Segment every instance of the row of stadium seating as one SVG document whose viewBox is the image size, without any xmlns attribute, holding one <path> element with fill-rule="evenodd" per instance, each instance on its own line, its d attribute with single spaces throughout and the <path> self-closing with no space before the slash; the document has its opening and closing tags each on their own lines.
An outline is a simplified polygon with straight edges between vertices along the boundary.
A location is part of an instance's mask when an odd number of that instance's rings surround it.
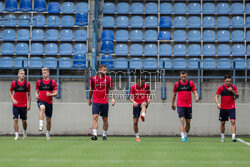
<svg viewBox="0 0 250 167">
<path fill-rule="evenodd" d="M 229 3 L 223 2 L 217 4 L 215 8 L 215 3 L 204 3 L 202 7 L 202 11 L 201 12 L 201 7 L 200 3 L 196 3 L 190 2 L 188 3 L 188 7 L 186 7 L 186 3 L 175 3 L 172 7 L 172 5 L 173 4 L 164 2 L 160 4 L 160 9 L 158 12 L 158 7 L 157 3 L 151 3 L 153 2 L 146 3 L 144 8 L 143 3 L 136 2 L 132 3 L 131 4 L 131 10 L 129 3 L 123 2 L 117 3 L 117 5 L 111 2 L 104 2 L 102 10 L 104 14 L 113 14 L 116 12 L 119 14 L 130 14 L 128 13 L 135 14 L 156 14 L 160 13 L 161 14 L 195 14 L 200 15 L 203 11 L 203 14 L 224 14 L 222 15 L 229 14 L 243 14 L 244 12 L 244 7 L 242 3 L 232 3 L 232 5 L 229 5 Z M 246 13 L 250 15 L 250 3 L 247 3 L 245 9 Z"/>
<path fill-rule="evenodd" d="M 45 33 L 43 29 L 34 29 L 32 30 L 31 39 L 30 36 L 30 31 L 27 29 L 19 29 L 16 34 L 15 30 L 11 29 L 4 29 L 2 34 L 0 30 L 0 40 L 5 41 L 30 41 L 28 40 L 34 41 L 87 41 L 87 31 L 82 29 L 79 29 L 75 31 L 75 33 L 70 29 L 64 29 L 60 31 L 60 40 L 59 39 L 59 31 L 56 29 L 47 29 Z M 46 34 L 46 38 L 45 36 Z"/>
</svg>

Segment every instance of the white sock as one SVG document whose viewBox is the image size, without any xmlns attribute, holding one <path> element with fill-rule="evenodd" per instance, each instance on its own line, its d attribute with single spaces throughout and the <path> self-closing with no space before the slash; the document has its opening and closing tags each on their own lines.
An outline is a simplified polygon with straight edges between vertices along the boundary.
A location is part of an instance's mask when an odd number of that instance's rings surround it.
<svg viewBox="0 0 250 167">
<path fill-rule="evenodd" d="M 188 133 L 186 132 L 184 132 L 184 136 L 187 137 L 188 135 Z"/>
<path fill-rule="evenodd" d="M 141 115 L 145 117 L 146 113 L 144 112 L 143 111 Z"/>
<path fill-rule="evenodd" d="M 224 133 L 222 133 L 221 136 L 221 138 L 225 138 Z"/>
<path fill-rule="evenodd" d="M 180 135 L 181 133 L 181 138 L 184 138 L 185 136 L 185 132 L 181 132 Z"/>
<path fill-rule="evenodd" d="M 50 131 L 46 131 L 46 136 L 50 136 Z"/>
<path fill-rule="evenodd" d="M 43 120 L 40 120 L 39 122 L 40 126 L 43 126 Z"/>
<path fill-rule="evenodd" d="M 97 136 L 97 129 L 93 129 L 93 135 L 96 136 Z"/>
<path fill-rule="evenodd" d="M 236 138 L 236 134 L 232 134 L 232 138 Z"/>
<path fill-rule="evenodd" d="M 135 133 L 136 138 L 139 138 L 139 134 L 137 133 Z"/>
<path fill-rule="evenodd" d="M 103 136 L 107 136 L 107 131 L 103 130 Z"/>
<path fill-rule="evenodd" d="M 23 134 L 26 134 L 26 130 L 23 130 Z"/>
<path fill-rule="evenodd" d="M 15 136 L 18 137 L 19 136 L 18 132 L 15 132 Z"/>
</svg>

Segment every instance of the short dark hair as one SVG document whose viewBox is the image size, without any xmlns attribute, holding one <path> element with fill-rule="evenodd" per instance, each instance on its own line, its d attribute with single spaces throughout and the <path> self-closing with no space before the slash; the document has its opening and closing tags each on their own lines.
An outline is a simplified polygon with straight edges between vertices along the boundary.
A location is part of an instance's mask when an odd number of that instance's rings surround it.
<svg viewBox="0 0 250 167">
<path fill-rule="evenodd" d="M 183 70 L 179 72 L 181 73 L 179 74 L 187 74 L 187 72 Z"/>
<path fill-rule="evenodd" d="M 98 68 L 100 68 L 98 69 L 105 67 L 107 68 L 107 65 L 101 64 L 100 63 Z"/>
<path fill-rule="evenodd" d="M 229 79 L 227 78 L 231 79 L 233 78 L 229 75 L 225 75 L 227 76 L 224 76 L 224 80 Z"/>
<path fill-rule="evenodd" d="M 139 75 L 135 78 L 137 78 L 137 81 L 143 80 L 146 81 L 146 77 L 143 75 Z"/>
</svg>

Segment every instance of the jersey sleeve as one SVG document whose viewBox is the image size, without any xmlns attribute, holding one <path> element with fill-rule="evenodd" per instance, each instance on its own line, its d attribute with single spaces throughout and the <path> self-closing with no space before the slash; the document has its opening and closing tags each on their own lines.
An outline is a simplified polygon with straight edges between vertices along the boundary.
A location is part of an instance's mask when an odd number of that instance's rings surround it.
<svg viewBox="0 0 250 167">
<path fill-rule="evenodd" d="M 146 93 L 148 94 L 152 93 L 150 91 L 150 87 L 151 86 L 147 85 L 147 89 Z"/>
<path fill-rule="evenodd" d="M 94 86 L 94 82 L 92 77 L 90 80 L 90 86 L 93 90 Z"/>
<path fill-rule="evenodd" d="M 217 90 L 216 94 L 219 95 L 222 93 L 223 89 L 222 85 L 221 87 L 220 85 L 219 88 Z"/>
<path fill-rule="evenodd" d="M 197 90 L 195 85 L 193 81 L 190 81 L 190 84 L 192 91 L 196 91 Z"/>
<path fill-rule="evenodd" d="M 110 88 L 112 88 L 114 85 L 111 77 L 110 76 L 109 87 Z"/>
<path fill-rule="evenodd" d="M 39 90 L 40 85 L 40 81 L 39 79 L 36 83 L 36 90 Z"/>
<path fill-rule="evenodd" d="M 130 94 L 133 95 L 135 94 L 135 87 L 133 85 L 131 88 Z"/>
<path fill-rule="evenodd" d="M 52 80 L 52 84 L 53 90 L 58 90 L 57 83 L 55 80 Z"/>
<path fill-rule="evenodd" d="M 15 82 L 13 81 L 11 84 L 10 91 L 14 91 L 15 86 Z"/>
<path fill-rule="evenodd" d="M 30 89 L 31 87 L 29 82 L 27 82 L 27 92 L 30 92 Z"/>
<path fill-rule="evenodd" d="M 176 93 L 178 88 L 178 82 L 175 82 L 173 92 Z"/>
<path fill-rule="evenodd" d="M 234 85 L 233 84 L 233 89 L 235 93 L 238 93 L 237 87 Z"/>
</svg>

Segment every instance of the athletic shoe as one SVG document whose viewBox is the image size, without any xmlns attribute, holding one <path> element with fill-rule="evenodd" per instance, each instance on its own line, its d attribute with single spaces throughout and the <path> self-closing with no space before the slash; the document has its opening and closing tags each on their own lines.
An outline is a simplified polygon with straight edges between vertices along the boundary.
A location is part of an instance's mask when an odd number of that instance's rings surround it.
<svg viewBox="0 0 250 167">
<path fill-rule="evenodd" d="M 23 134 L 23 140 L 26 140 L 27 138 L 27 134 L 25 134 L 27 133 Z"/>
<path fill-rule="evenodd" d="M 184 137 L 186 143 L 188 141 L 187 137 Z"/>
<path fill-rule="evenodd" d="M 137 142 L 140 142 L 140 138 L 138 136 L 136 139 Z"/>
<path fill-rule="evenodd" d="M 49 135 L 47 136 L 46 134 L 46 140 L 49 141 L 50 140 L 50 136 Z"/>
<path fill-rule="evenodd" d="M 18 140 L 19 136 L 15 136 L 14 140 Z"/>
<path fill-rule="evenodd" d="M 97 136 L 93 135 L 91 138 L 91 140 L 97 140 Z"/>
<path fill-rule="evenodd" d="M 42 131 L 43 129 L 43 125 L 39 125 L 39 131 Z"/>
<path fill-rule="evenodd" d="M 105 136 L 103 136 L 103 141 L 106 141 L 107 139 L 107 137 Z"/>
<path fill-rule="evenodd" d="M 225 142 L 225 138 L 221 138 L 221 142 Z"/>
<path fill-rule="evenodd" d="M 232 142 L 236 142 L 238 140 L 236 138 L 232 138 Z"/>
<path fill-rule="evenodd" d="M 142 114 L 141 117 L 142 122 L 146 121 L 145 120 L 145 118 Z"/>
<path fill-rule="evenodd" d="M 182 143 L 183 142 L 186 142 L 185 136 L 184 138 L 181 138 Z"/>
</svg>

